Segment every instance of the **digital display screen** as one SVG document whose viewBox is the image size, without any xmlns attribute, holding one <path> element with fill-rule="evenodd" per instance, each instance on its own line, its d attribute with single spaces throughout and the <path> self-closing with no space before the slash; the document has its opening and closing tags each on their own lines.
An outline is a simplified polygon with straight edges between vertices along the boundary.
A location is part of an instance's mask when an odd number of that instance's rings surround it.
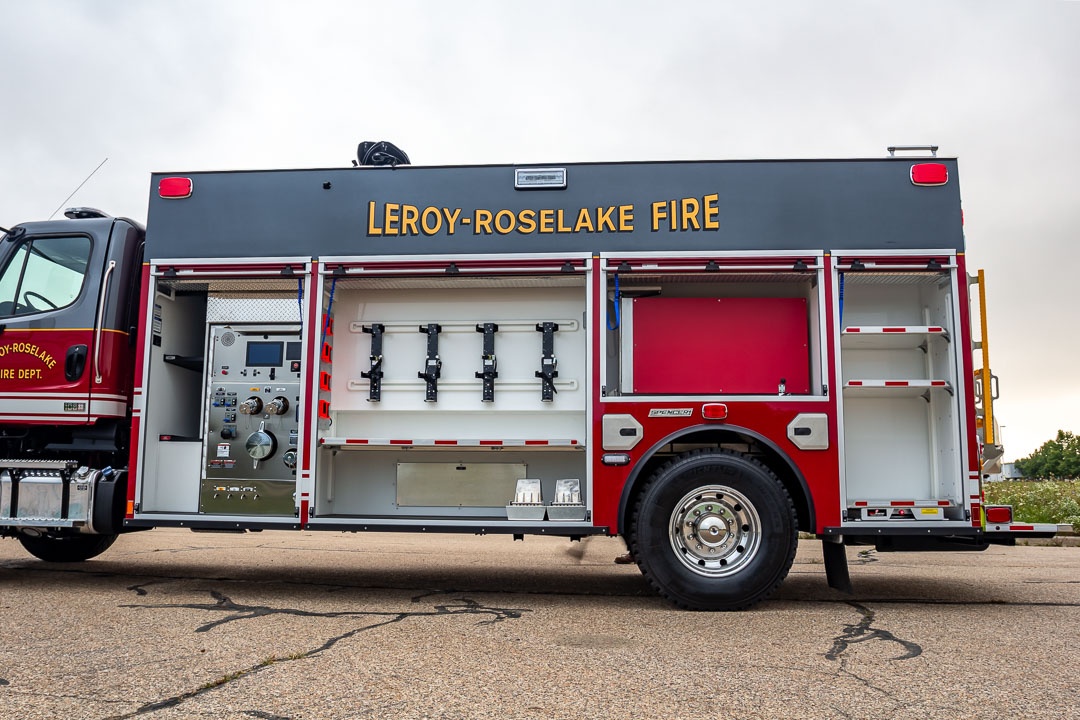
<svg viewBox="0 0 1080 720">
<path fill-rule="evenodd" d="M 288 342 L 286 346 L 286 355 L 285 359 L 291 361 L 296 360 L 300 360 L 301 354 L 301 342 Z"/>
<path fill-rule="evenodd" d="M 249 341 L 246 350 L 246 359 L 245 364 L 249 367 L 280 367 L 283 363 L 284 342 L 279 341 Z"/>
</svg>

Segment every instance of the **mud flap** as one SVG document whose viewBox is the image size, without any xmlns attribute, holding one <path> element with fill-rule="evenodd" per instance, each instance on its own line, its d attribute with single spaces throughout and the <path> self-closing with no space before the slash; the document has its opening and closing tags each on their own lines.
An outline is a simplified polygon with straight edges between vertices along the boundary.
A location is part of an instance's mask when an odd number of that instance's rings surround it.
<svg viewBox="0 0 1080 720">
<path fill-rule="evenodd" d="M 99 478 L 95 487 L 91 526 L 95 533 L 106 535 L 115 534 L 121 532 L 123 528 L 123 520 L 126 509 L 127 487 L 127 476 L 124 470 L 114 471 L 106 469 Z"/>
<path fill-rule="evenodd" d="M 822 539 L 823 556 L 828 586 L 848 594 L 853 594 L 853 588 L 850 579 L 845 546 L 842 538 L 827 537 Z"/>
</svg>

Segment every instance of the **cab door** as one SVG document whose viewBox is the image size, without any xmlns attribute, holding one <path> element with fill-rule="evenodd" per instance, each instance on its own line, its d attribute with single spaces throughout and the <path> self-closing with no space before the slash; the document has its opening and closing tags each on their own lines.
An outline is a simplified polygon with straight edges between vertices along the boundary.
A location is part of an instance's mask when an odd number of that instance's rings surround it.
<svg viewBox="0 0 1080 720">
<path fill-rule="evenodd" d="M 8 233 L 0 248 L 0 382 L 0 423 L 82 425 L 90 421 L 90 362 L 93 356 L 95 316 L 102 265 L 109 241 L 92 227 L 59 222 L 31 226 L 32 230 Z"/>
</svg>

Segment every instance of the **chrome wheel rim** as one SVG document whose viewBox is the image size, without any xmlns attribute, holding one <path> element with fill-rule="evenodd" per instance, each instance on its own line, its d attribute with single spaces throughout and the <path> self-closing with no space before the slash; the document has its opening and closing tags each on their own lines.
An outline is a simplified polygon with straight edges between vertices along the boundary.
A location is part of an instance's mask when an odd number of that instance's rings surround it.
<svg viewBox="0 0 1080 720">
<path fill-rule="evenodd" d="M 677 504 L 669 520 L 669 537 L 676 556 L 683 565 L 695 573 L 706 577 L 723 577 L 737 573 L 753 560 L 760 548 L 762 531 L 761 519 L 755 507 L 745 496 L 729 487 L 718 485 L 708 485 L 686 494 Z"/>
</svg>

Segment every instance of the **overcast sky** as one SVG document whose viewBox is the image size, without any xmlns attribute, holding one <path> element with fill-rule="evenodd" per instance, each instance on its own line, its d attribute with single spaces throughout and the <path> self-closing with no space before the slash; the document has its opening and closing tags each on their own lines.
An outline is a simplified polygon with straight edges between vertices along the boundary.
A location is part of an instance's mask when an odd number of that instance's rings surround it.
<svg viewBox="0 0 1080 720">
<path fill-rule="evenodd" d="M 330 2 L 191 0 L 170 3 L 127 0 L 0 0 L 0 226 L 47 218 L 100 162 L 109 160 L 66 205 L 86 205 L 145 221 L 150 171 L 346 166 L 360 140 L 390 140 L 407 151 L 415 164 L 810 157 L 879 157 L 890 144 L 938 143 L 943 155 L 959 157 L 970 267 L 984 267 L 988 275 L 992 367 L 1002 384 L 997 411 L 1009 460 L 1027 455 L 1061 429 L 1080 432 L 1080 321 L 1077 314 L 1080 210 L 1080 3 L 1074 0 L 627 1 Z"/>
</svg>

